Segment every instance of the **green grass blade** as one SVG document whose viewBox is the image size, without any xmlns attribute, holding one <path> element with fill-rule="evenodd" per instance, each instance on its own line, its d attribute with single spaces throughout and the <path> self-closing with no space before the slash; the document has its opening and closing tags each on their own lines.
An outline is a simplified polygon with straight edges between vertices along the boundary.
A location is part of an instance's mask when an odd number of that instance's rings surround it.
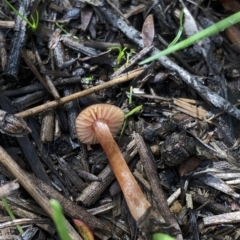
<svg viewBox="0 0 240 240">
<path fill-rule="evenodd" d="M 9 205 L 6 198 L 3 198 L 1 199 L 3 204 L 11 219 L 14 220 L 16 219 L 10 207 L 9 206 Z M 16 227 L 18 230 L 21 235 L 23 232 L 24 232 L 20 225 L 17 225 Z"/>
<path fill-rule="evenodd" d="M 174 238 L 168 235 L 161 233 L 156 233 L 152 235 L 154 236 L 153 237 L 152 240 L 176 240 Z"/>
<path fill-rule="evenodd" d="M 131 116 L 137 112 L 140 112 L 138 111 L 142 110 L 143 105 L 138 105 L 140 106 L 137 106 L 129 112 L 125 114 L 125 117 L 124 118 L 126 119 Z"/>
<path fill-rule="evenodd" d="M 16 9 L 15 8 L 12 4 L 11 6 L 11 3 L 6 0 L 4 0 L 7 5 L 22 19 L 23 20 L 32 28 L 33 28 L 33 24 L 32 26 L 31 21 L 30 23 L 26 17 L 25 17 Z"/>
<path fill-rule="evenodd" d="M 180 14 L 180 27 L 176 36 L 172 42 L 168 45 L 168 48 L 176 44 L 180 38 L 182 34 L 183 30 L 183 18 L 184 14 L 183 9 Z"/>
<path fill-rule="evenodd" d="M 53 213 L 53 220 L 57 230 L 59 236 L 61 240 L 72 240 L 68 233 L 67 228 L 65 222 L 66 221 L 62 212 L 62 210 L 61 206 L 57 200 L 51 198 L 50 203 L 52 207 Z"/>
<path fill-rule="evenodd" d="M 119 140 L 121 139 L 124 131 L 126 127 L 127 122 L 127 118 L 131 116 L 137 112 L 143 109 L 141 108 L 144 106 L 140 105 L 136 107 L 126 114 L 125 114 L 124 118 L 124 122 L 121 130 Z"/>
<path fill-rule="evenodd" d="M 144 60 L 139 63 L 141 65 L 150 62 L 159 58 L 163 56 L 165 56 L 172 53 L 187 47 L 203 39 L 213 35 L 239 22 L 240 22 L 240 12 L 238 12 L 226 18 L 207 28 L 188 38 L 180 42 L 175 45 L 168 48 Z"/>
<path fill-rule="evenodd" d="M 35 27 L 34 32 L 36 30 L 39 24 L 39 15 L 37 9 L 36 11 L 36 16 Z"/>
</svg>

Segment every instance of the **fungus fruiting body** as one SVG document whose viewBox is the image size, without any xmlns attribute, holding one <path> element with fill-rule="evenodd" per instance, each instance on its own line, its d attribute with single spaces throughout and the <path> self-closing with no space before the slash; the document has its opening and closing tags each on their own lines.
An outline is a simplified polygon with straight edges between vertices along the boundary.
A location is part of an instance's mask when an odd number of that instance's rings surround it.
<svg viewBox="0 0 240 240">
<path fill-rule="evenodd" d="M 80 141 L 86 144 L 91 144 L 100 143 L 106 154 L 109 160 L 112 169 L 118 181 L 121 188 L 130 211 L 134 219 L 138 222 L 140 218 L 144 216 L 151 205 L 146 199 L 125 161 L 121 152 L 113 137 L 113 134 L 116 134 L 120 129 L 124 119 L 124 115 L 123 111 L 119 108 L 115 106 L 107 104 L 95 104 L 85 109 L 80 113 L 76 119 L 76 129 L 78 137 Z"/>
</svg>

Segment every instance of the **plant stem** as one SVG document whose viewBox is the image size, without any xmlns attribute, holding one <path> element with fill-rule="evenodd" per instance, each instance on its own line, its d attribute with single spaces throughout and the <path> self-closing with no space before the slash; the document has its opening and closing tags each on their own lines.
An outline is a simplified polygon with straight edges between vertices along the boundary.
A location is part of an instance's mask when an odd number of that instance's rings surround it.
<svg viewBox="0 0 240 240">
<path fill-rule="evenodd" d="M 3 198 L 1 199 L 3 204 L 11 219 L 14 220 L 16 219 L 10 207 L 9 206 L 9 205 L 6 198 Z M 24 232 L 20 225 L 17 225 L 16 227 L 18 230 L 21 235 L 23 232 Z"/>
</svg>

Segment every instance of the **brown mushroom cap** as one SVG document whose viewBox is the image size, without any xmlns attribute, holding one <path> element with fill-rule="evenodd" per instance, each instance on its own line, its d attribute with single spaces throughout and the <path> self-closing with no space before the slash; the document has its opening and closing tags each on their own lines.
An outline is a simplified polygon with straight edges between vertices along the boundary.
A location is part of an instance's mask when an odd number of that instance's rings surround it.
<svg viewBox="0 0 240 240">
<path fill-rule="evenodd" d="M 89 144 L 94 144 L 99 143 L 95 133 L 95 125 L 96 121 L 99 121 L 107 124 L 111 133 L 114 135 L 119 131 L 121 127 L 124 120 L 124 115 L 123 111 L 119 108 L 113 105 L 107 104 L 96 104 L 88 107 L 83 110 L 77 117 L 75 122 L 77 135 L 79 139 L 82 143 Z"/>
</svg>

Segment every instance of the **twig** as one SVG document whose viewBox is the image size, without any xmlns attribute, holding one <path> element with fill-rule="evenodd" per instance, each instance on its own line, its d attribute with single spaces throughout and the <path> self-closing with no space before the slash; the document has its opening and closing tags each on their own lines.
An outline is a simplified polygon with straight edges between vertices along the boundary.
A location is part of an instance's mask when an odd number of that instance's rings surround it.
<svg viewBox="0 0 240 240">
<path fill-rule="evenodd" d="M 46 90 L 50 93 L 51 93 L 51 90 L 50 90 L 48 85 L 46 84 L 45 80 L 39 72 L 32 62 L 32 60 L 28 57 L 27 52 L 25 48 L 23 48 L 22 51 L 22 56 L 28 66 L 34 74 L 36 77 L 42 84 Z"/>
<path fill-rule="evenodd" d="M 57 106 L 68 102 L 87 95 L 91 94 L 104 89 L 109 88 L 113 86 L 130 80 L 138 76 L 143 72 L 145 68 L 141 68 L 132 71 L 125 74 L 108 82 L 82 91 L 62 98 L 57 100 L 52 101 L 41 105 L 15 114 L 16 116 L 25 117 L 38 113 Z"/>
<path fill-rule="evenodd" d="M 4 229 L 4 228 L 16 226 L 22 224 L 20 225 L 31 224 L 45 224 L 49 223 L 50 225 L 50 219 L 37 218 L 33 219 L 29 218 L 23 218 L 21 219 L 17 219 L 6 222 L 0 224 L 0 229 Z"/>
<path fill-rule="evenodd" d="M 238 211 L 239 212 L 234 212 L 228 213 L 212 216 L 210 216 L 203 218 L 203 222 L 204 226 L 217 225 L 224 224 L 228 224 L 239 223 L 240 221 L 240 212 Z"/>
<path fill-rule="evenodd" d="M 46 75 L 45 78 L 38 78 L 40 81 L 40 79 L 45 82 L 44 87 L 46 84 L 46 88 L 52 95 L 56 100 L 60 98 L 60 96 L 50 77 Z M 46 69 L 43 63 L 42 62 L 40 55 L 33 41 L 32 40 L 32 44 L 33 50 L 35 54 L 36 59 L 40 67 L 41 71 L 47 70 Z M 30 68 L 30 65 L 29 66 Z"/>
<path fill-rule="evenodd" d="M 0 27 L 5 28 L 14 28 L 15 24 L 15 22 L 13 21 L 0 21 Z"/>
<path fill-rule="evenodd" d="M 202 195 L 196 194 L 197 193 L 193 194 L 193 201 L 197 203 L 197 204 L 201 204 L 200 208 L 201 208 L 204 206 L 211 211 L 216 214 L 220 214 L 224 213 L 229 212 L 231 211 L 230 207 L 216 202 L 216 201 L 207 198 Z M 198 210 L 199 208 L 198 209 L 195 210 Z"/>
</svg>

